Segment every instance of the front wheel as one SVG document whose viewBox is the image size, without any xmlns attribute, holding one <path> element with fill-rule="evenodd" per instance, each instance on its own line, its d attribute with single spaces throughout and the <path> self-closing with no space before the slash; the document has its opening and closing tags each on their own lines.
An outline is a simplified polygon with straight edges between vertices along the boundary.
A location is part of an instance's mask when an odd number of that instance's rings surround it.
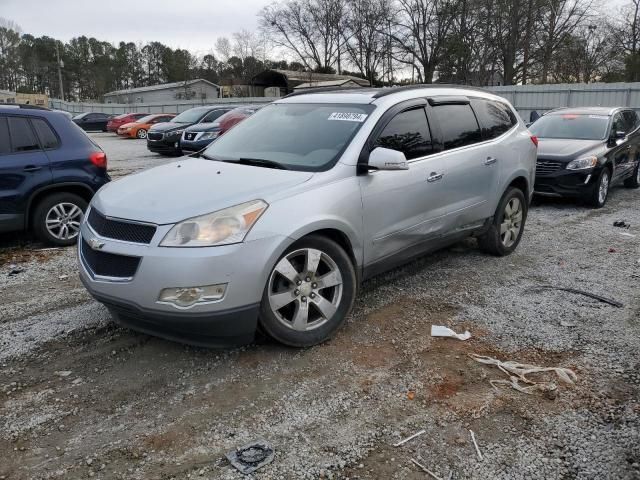
<svg viewBox="0 0 640 480">
<path fill-rule="evenodd" d="M 49 244 L 59 246 L 69 246 L 75 243 L 79 234 L 81 221 L 88 204 L 83 198 L 71 193 L 62 192 L 52 194 L 46 197 L 39 203 L 34 212 L 33 221 L 33 228 L 38 238 L 42 241 Z"/>
<path fill-rule="evenodd" d="M 500 201 L 489 228 L 484 234 L 478 237 L 478 242 L 481 249 L 486 252 L 498 256 L 506 256 L 512 253 L 517 247 L 521 240 L 528 212 L 528 205 L 524 193 L 519 189 L 511 186 L 505 193 Z"/>
<path fill-rule="evenodd" d="M 137 131 L 136 135 L 138 139 L 146 139 L 147 137 L 147 132 L 146 130 L 141 128 Z"/>
<path fill-rule="evenodd" d="M 284 344 L 295 347 L 308 347 L 322 342 L 328 339 L 336 332 L 352 309 L 356 292 L 356 276 L 354 267 L 349 257 L 343 249 L 333 241 L 321 236 L 309 236 L 297 242 L 285 252 L 273 268 L 264 291 L 260 308 L 260 325 L 269 336 Z"/>
<path fill-rule="evenodd" d="M 604 168 L 600 174 L 590 195 L 588 196 L 587 201 L 590 205 L 596 208 L 602 208 L 605 204 L 607 200 L 609 192 L 610 186 L 610 173 L 608 168 Z"/>
</svg>

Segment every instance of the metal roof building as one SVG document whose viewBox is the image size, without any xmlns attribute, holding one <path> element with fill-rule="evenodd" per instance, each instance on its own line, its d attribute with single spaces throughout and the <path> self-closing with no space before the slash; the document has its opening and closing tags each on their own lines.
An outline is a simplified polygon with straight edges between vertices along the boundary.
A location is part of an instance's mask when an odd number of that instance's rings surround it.
<svg viewBox="0 0 640 480">
<path fill-rule="evenodd" d="M 172 102 L 178 100 L 198 100 L 215 99 L 219 97 L 220 87 L 217 85 L 204 79 L 195 79 L 187 81 L 170 83 L 115 91 L 104 94 L 103 98 L 105 103 L 153 103 Z"/>
<path fill-rule="evenodd" d="M 347 81 L 361 87 L 367 87 L 371 85 L 368 80 L 362 78 L 345 75 L 331 74 L 326 74 L 311 72 L 302 72 L 286 70 L 273 69 L 267 70 L 253 77 L 251 82 L 254 87 L 263 88 L 280 88 L 281 94 L 284 95 L 293 92 L 296 87 L 309 84 L 306 88 L 321 86 L 317 84 L 327 82 L 336 82 Z"/>
</svg>

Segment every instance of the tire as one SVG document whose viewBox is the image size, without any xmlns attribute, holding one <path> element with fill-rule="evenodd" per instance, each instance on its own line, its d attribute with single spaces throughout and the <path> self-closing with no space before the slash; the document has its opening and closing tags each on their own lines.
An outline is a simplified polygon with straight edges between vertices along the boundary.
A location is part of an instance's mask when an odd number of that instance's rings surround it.
<svg viewBox="0 0 640 480">
<path fill-rule="evenodd" d="M 521 240 L 523 234 L 528 212 L 528 203 L 522 190 L 514 187 L 509 187 L 501 199 L 499 203 L 489 228 L 485 233 L 478 237 L 478 242 L 481 250 L 496 256 L 506 256 L 514 252 Z"/>
<path fill-rule="evenodd" d="M 51 194 L 47 196 L 39 202 L 34 211 L 33 220 L 32 224 L 34 232 L 39 239 L 45 243 L 57 246 L 69 246 L 76 243 L 80 228 L 81 221 L 88 204 L 84 199 L 77 195 L 70 193 L 63 192 Z M 65 217 L 67 220 L 60 220 Z M 54 223 L 57 219 L 58 223 Z"/>
<path fill-rule="evenodd" d="M 639 187 L 640 187 L 640 163 L 639 161 L 635 168 L 631 177 L 626 179 L 624 182 L 624 186 L 627 188 L 635 189 Z"/>
<path fill-rule="evenodd" d="M 322 236 L 309 236 L 298 241 L 287 250 L 273 267 L 264 290 L 260 308 L 260 327 L 270 336 L 281 343 L 294 347 L 307 347 L 321 343 L 331 338 L 344 322 L 353 306 L 357 289 L 357 283 L 355 269 L 348 255 L 338 244 Z M 323 278 L 328 287 L 322 287 Z M 309 261 L 312 268 L 306 268 Z"/>
<path fill-rule="evenodd" d="M 595 208 L 602 208 L 606 204 L 611 184 L 611 171 L 607 168 L 603 168 L 596 181 L 593 189 L 586 199 L 588 204 Z"/>
<path fill-rule="evenodd" d="M 147 130 L 140 128 L 136 133 L 136 137 L 139 139 L 146 139 L 147 137 Z"/>
</svg>

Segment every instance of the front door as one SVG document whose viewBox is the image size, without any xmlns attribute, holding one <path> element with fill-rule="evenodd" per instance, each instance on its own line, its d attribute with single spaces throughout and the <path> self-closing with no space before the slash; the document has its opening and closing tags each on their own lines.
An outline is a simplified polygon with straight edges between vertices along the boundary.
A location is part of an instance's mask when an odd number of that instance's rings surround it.
<svg viewBox="0 0 640 480">
<path fill-rule="evenodd" d="M 370 265 L 409 248 L 420 244 L 440 235 L 444 226 L 444 219 L 442 213 L 444 206 L 445 179 L 441 175 L 445 159 L 433 155 L 434 147 L 424 107 L 420 106 L 399 113 L 392 118 L 375 141 L 373 145 L 402 151 L 409 162 L 409 170 L 372 172 L 359 178 L 362 195 L 365 242 L 365 265 Z"/>
<path fill-rule="evenodd" d="M 37 189 L 52 182 L 52 175 L 47 156 L 41 148 L 28 117 L 12 116 L 0 116 L 0 230 L 8 231 L 21 229 L 25 226 L 24 221 L 29 197 Z"/>
</svg>

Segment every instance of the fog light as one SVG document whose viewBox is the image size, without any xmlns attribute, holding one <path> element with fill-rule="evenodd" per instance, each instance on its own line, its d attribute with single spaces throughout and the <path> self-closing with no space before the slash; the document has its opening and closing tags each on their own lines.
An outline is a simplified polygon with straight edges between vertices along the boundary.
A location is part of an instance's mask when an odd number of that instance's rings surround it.
<svg viewBox="0 0 640 480">
<path fill-rule="evenodd" d="M 209 302 L 219 300 L 223 298 L 226 291 L 226 284 L 194 287 L 180 287 L 163 289 L 160 294 L 159 301 L 173 304 L 180 307 L 189 307 L 197 303 Z"/>
</svg>

